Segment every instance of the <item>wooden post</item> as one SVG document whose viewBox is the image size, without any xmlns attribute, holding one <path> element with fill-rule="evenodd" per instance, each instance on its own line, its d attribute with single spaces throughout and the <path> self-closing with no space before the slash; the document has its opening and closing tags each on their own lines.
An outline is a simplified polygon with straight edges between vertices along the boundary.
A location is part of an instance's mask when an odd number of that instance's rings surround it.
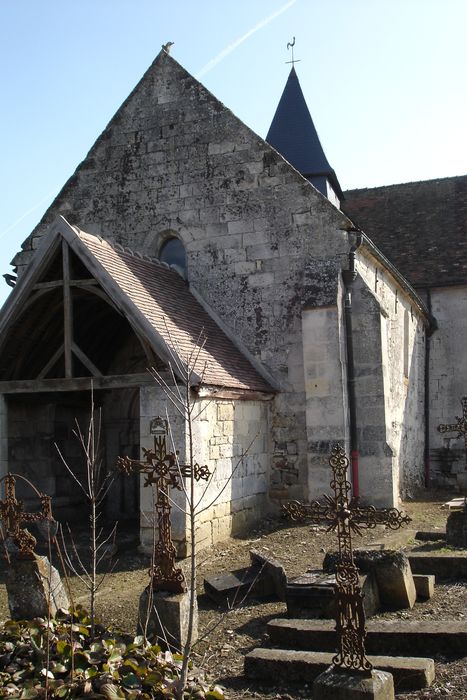
<svg viewBox="0 0 467 700">
<path fill-rule="evenodd" d="M 70 379 L 73 375 L 72 354 L 73 330 L 72 303 L 70 288 L 69 248 L 67 243 L 63 239 L 62 244 L 63 287 L 64 321 L 64 349 L 65 371 L 65 377 Z"/>
</svg>

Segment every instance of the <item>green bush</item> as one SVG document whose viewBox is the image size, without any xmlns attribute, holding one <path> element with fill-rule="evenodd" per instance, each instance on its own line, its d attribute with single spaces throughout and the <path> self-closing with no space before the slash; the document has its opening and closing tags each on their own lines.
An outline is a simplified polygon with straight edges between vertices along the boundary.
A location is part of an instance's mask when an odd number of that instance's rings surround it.
<svg viewBox="0 0 467 700">
<path fill-rule="evenodd" d="M 98 698 L 136 700 L 171 698 L 206 700 L 224 700 L 223 690 L 218 686 L 213 687 L 195 678 L 190 678 L 183 692 L 180 686 L 179 674 L 182 661 L 182 656 L 162 651 L 159 646 L 144 642 L 143 636 L 134 638 L 97 624 L 95 638 L 91 640 L 89 616 L 84 609 L 78 608 L 71 613 L 61 611 L 50 621 L 40 618 L 29 621 L 7 621 L 0 629 L 0 697 L 27 700 L 35 698 Z"/>
</svg>

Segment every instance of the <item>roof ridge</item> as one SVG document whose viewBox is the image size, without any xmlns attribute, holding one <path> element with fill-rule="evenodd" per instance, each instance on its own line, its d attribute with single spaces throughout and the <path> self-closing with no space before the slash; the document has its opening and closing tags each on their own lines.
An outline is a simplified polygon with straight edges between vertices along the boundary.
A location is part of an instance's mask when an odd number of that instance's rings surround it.
<svg viewBox="0 0 467 700">
<path fill-rule="evenodd" d="M 431 178 L 426 180 L 411 180 L 409 181 L 372 186 L 350 188 L 345 190 L 344 193 L 357 192 L 372 190 L 377 190 L 393 188 L 404 186 L 423 184 L 451 180 L 458 180 L 467 178 L 467 173 L 462 175 L 448 176 Z"/>
<path fill-rule="evenodd" d="M 167 263 L 161 261 L 156 257 L 151 256 L 147 254 L 136 251 L 115 241 L 110 240 L 100 235 L 90 234 L 79 229 L 80 233 L 97 238 L 100 242 L 104 242 L 116 252 L 125 253 L 135 258 L 156 264 L 162 267 L 171 269 Z"/>
</svg>

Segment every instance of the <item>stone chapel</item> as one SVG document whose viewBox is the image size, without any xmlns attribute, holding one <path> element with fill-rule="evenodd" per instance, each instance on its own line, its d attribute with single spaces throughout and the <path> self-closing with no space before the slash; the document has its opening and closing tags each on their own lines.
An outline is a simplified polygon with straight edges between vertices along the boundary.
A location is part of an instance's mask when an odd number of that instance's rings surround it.
<svg viewBox="0 0 467 700">
<path fill-rule="evenodd" d="M 57 518 L 82 518 L 82 501 L 58 455 L 56 444 L 76 474 L 83 470 L 83 459 L 73 433 L 76 419 L 83 426 L 89 418 L 91 385 L 102 422 L 101 453 L 106 468 L 113 471 L 119 454 L 137 458 L 152 442 L 150 423 L 156 415 L 169 416 L 175 446 L 186 458 L 187 428 L 147 369 L 153 367 L 170 383 L 170 366 L 180 384 L 189 356 L 197 358 L 190 380 L 190 394 L 202 413 L 193 424 L 196 462 L 208 465 L 213 474 L 205 498 L 207 508 L 198 519 L 198 540 L 201 547 L 243 531 L 286 499 L 314 499 L 329 490 L 328 454 L 334 442 L 343 442 L 350 456 L 353 493 L 378 506 L 396 506 L 400 497 L 436 480 L 462 487 L 464 461 L 463 442 L 436 432 L 439 422 L 452 422 L 462 409 L 460 399 L 467 391 L 467 317 L 467 240 L 466 233 L 467 177 L 343 192 L 321 146 L 293 66 L 266 140 L 253 133 L 163 49 L 29 236 L 13 261 L 16 283 L 0 314 L 0 470 L 22 472 L 51 497 Z M 115 519 L 140 517 L 142 544 L 150 542 L 150 495 L 137 478 L 117 476 L 107 499 L 106 514 Z M 188 525 L 184 513 L 175 509 L 173 533 L 182 554 Z"/>
</svg>

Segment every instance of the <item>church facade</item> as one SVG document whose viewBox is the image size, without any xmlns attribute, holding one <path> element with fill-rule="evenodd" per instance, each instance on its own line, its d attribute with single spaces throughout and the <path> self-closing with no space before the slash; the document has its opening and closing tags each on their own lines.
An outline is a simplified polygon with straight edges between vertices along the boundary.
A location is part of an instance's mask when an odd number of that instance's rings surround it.
<svg viewBox="0 0 467 700">
<path fill-rule="evenodd" d="M 434 301 L 414 286 L 373 241 L 362 210 L 351 214 L 359 193 L 349 193 L 347 209 L 337 177 L 325 158 L 293 69 L 266 141 L 257 136 L 163 50 L 106 128 L 15 257 L 16 284 L 0 315 L 0 468 L 23 473 L 53 498 L 58 508 L 79 515 L 80 503 L 57 455 L 55 442 L 77 473 L 83 465 L 72 437 L 73 421 L 88 418 L 91 382 L 102 416 L 102 458 L 108 470 L 113 470 L 118 454 L 139 457 L 141 448 L 152 446 L 151 419 L 167 414 L 180 459 L 187 459 L 189 432 L 165 392 L 146 370 L 152 366 L 175 392 L 184 383 L 189 358 L 197 358 L 189 379 L 190 395 L 200 417 L 193 423 L 194 458 L 212 471 L 198 523 L 198 540 L 202 546 L 243 531 L 265 513 L 275 511 L 283 500 L 316 498 L 329 489 L 328 455 L 334 442 L 343 442 L 352 458 L 353 492 L 374 505 L 391 506 L 426 481 L 427 339 L 436 333 Z M 150 541 L 150 493 L 137 481 L 117 477 L 109 495 L 106 512 L 112 517 L 130 517 L 141 511 L 142 543 Z M 300 103 L 302 142 L 287 140 L 288 107 Z M 174 535 L 183 553 L 188 525 L 183 508 L 174 510 Z"/>
</svg>

